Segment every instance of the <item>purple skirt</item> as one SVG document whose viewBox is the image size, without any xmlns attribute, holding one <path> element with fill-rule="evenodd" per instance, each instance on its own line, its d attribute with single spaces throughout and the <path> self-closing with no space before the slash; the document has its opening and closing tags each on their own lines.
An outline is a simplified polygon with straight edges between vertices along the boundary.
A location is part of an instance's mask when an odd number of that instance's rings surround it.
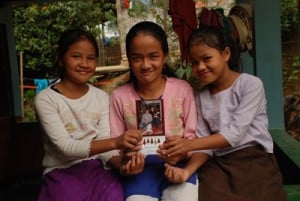
<svg viewBox="0 0 300 201">
<path fill-rule="evenodd" d="M 56 169 L 48 173 L 44 176 L 39 197 L 39 201 L 123 201 L 123 191 L 121 181 L 118 175 L 110 170 L 104 170 L 101 160 L 88 160 L 74 165 L 69 168 L 60 169 Z"/>
</svg>

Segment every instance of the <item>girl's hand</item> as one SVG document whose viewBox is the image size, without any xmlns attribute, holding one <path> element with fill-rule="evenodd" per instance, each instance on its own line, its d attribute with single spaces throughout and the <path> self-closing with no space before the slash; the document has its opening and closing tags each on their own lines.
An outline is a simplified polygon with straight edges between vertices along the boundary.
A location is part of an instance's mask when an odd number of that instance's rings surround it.
<svg viewBox="0 0 300 201">
<path fill-rule="evenodd" d="M 187 156 L 189 144 L 191 142 L 189 139 L 181 138 L 183 137 L 173 136 L 175 137 L 170 137 L 166 139 L 166 140 L 163 144 L 159 146 L 158 154 L 159 152 L 159 154 L 169 158 L 176 157 L 180 156 L 181 158 L 185 156 Z"/>
<path fill-rule="evenodd" d="M 179 154 L 175 156 L 169 157 L 165 154 L 166 152 L 166 150 L 164 149 L 160 149 L 160 147 L 157 151 L 157 156 L 161 159 L 165 161 L 167 163 L 173 165 L 178 164 L 176 163 L 187 158 L 187 154 Z"/>
<path fill-rule="evenodd" d="M 133 151 L 138 151 L 141 147 L 142 134 L 137 130 L 128 130 L 123 133 L 124 134 L 117 137 L 117 147 L 120 149 Z"/>
<path fill-rule="evenodd" d="M 187 181 L 191 175 L 191 173 L 187 170 L 186 169 L 172 166 L 169 164 L 165 164 L 165 175 L 170 182 L 177 183 L 182 183 Z"/>
<path fill-rule="evenodd" d="M 145 158 L 143 154 L 139 153 L 135 154 L 137 155 L 134 155 L 123 164 L 122 164 L 120 168 L 120 172 L 125 175 L 134 175 L 138 174 L 142 172 L 144 168 L 145 162 L 144 158 Z"/>
</svg>

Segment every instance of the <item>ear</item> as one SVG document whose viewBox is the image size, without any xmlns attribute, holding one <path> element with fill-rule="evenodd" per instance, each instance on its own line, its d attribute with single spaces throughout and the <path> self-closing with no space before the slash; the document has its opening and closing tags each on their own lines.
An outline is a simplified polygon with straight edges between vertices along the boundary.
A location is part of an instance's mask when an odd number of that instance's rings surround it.
<svg viewBox="0 0 300 201">
<path fill-rule="evenodd" d="M 223 50 L 223 54 L 222 52 L 224 58 L 226 58 L 224 59 L 228 62 L 231 56 L 231 52 L 229 47 L 227 47 Z"/>
<path fill-rule="evenodd" d="M 165 54 L 164 56 L 163 63 L 165 64 L 168 58 L 168 54 Z"/>
</svg>

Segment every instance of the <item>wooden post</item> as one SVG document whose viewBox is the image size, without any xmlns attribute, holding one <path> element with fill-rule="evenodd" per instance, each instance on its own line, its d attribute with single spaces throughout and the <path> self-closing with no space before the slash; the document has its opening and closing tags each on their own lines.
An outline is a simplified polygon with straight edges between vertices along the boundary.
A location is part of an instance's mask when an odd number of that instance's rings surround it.
<svg viewBox="0 0 300 201">
<path fill-rule="evenodd" d="M 19 69 L 20 75 L 20 84 L 21 100 L 21 114 L 23 119 L 24 117 L 24 90 L 23 75 L 23 52 L 21 51 L 19 56 L 20 58 L 20 71 Z"/>
</svg>

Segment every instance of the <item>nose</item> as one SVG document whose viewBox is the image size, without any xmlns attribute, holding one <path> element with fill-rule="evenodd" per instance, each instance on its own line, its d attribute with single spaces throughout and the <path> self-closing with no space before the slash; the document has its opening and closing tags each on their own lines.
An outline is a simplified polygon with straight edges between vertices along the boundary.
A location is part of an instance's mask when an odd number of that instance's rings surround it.
<svg viewBox="0 0 300 201">
<path fill-rule="evenodd" d="M 205 63 L 201 61 L 198 61 L 197 63 L 193 65 L 193 69 L 196 71 L 203 71 L 206 67 Z"/>
<path fill-rule="evenodd" d="M 150 59 L 146 58 L 144 58 L 142 62 L 142 68 L 146 68 L 150 67 L 150 62 L 151 64 Z"/>
<path fill-rule="evenodd" d="M 87 58 L 82 58 L 81 61 L 81 66 L 84 67 L 85 67 L 89 66 L 89 62 Z"/>
</svg>

